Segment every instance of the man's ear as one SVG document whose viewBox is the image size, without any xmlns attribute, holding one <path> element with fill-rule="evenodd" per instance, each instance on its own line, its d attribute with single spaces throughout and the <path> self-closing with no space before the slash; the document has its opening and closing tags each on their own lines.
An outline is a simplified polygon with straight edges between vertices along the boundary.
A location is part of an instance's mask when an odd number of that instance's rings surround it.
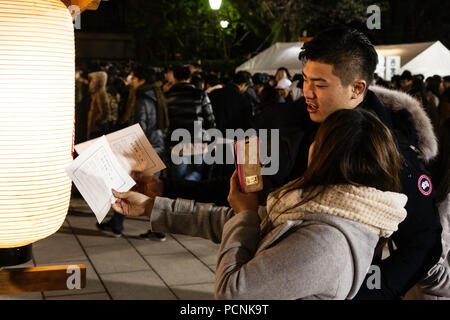
<svg viewBox="0 0 450 320">
<path fill-rule="evenodd" d="M 352 99 L 356 99 L 363 95 L 367 87 L 367 85 L 366 81 L 362 80 L 355 80 L 352 84 Z"/>
</svg>

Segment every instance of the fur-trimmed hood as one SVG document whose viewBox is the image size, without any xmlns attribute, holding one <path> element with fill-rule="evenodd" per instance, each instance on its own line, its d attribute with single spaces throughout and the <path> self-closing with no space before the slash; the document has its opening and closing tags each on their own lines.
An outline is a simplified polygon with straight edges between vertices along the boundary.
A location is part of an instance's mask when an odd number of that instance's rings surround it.
<svg viewBox="0 0 450 320">
<path fill-rule="evenodd" d="M 371 85 L 368 90 L 373 91 L 380 100 L 385 104 L 387 108 L 394 112 L 404 110 L 406 110 L 411 116 L 410 120 L 416 131 L 418 143 L 418 147 L 422 155 L 424 161 L 428 162 L 436 156 L 438 152 L 438 144 L 431 121 L 423 108 L 418 101 L 406 93 L 374 85 Z"/>
</svg>

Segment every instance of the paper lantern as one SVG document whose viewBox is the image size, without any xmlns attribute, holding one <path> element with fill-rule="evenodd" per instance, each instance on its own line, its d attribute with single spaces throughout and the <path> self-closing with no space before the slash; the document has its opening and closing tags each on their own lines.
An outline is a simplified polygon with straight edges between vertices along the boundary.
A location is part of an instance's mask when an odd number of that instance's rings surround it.
<svg viewBox="0 0 450 320">
<path fill-rule="evenodd" d="M 52 234 L 58 230 L 65 220 L 70 200 L 71 182 L 65 172 L 65 168 L 71 163 L 74 126 L 74 80 L 75 65 L 74 30 L 70 14 L 66 6 L 59 0 L 0 0 L 0 248 L 14 248 L 28 245 Z"/>
</svg>

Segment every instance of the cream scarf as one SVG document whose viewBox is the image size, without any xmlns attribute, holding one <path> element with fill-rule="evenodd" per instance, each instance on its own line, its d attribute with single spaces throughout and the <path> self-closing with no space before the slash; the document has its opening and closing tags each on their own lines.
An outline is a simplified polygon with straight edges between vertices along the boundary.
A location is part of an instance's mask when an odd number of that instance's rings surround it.
<svg viewBox="0 0 450 320">
<path fill-rule="evenodd" d="M 309 214 L 318 213 L 328 214 L 345 218 L 361 223 L 366 227 L 375 232 L 381 237 L 388 237 L 398 228 L 398 224 L 406 218 L 406 211 L 404 207 L 407 201 L 407 196 L 403 194 L 392 192 L 386 192 L 370 187 L 358 187 L 351 185 L 333 185 L 328 188 L 321 194 L 314 199 L 300 206 L 296 206 L 302 199 L 303 190 L 300 189 L 294 190 L 282 196 L 279 201 L 271 193 L 267 201 L 267 213 L 274 227 L 275 227 L 289 220 L 298 220 Z M 293 207 L 285 212 L 284 210 Z"/>
</svg>

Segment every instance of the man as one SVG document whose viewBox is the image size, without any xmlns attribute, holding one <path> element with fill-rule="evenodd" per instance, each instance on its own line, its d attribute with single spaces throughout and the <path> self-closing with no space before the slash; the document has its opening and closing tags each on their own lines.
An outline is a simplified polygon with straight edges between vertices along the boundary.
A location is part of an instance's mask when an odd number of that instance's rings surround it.
<svg viewBox="0 0 450 320">
<path fill-rule="evenodd" d="M 443 79 L 443 90 L 448 90 L 446 89 L 450 88 L 450 76 L 444 76 Z"/>
<path fill-rule="evenodd" d="M 209 95 L 215 90 L 223 88 L 223 86 L 220 82 L 219 79 L 216 74 L 215 74 L 209 73 L 211 74 L 207 74 L 205 78 L 205 93 Z"/>
<path fill-rule="evenodd" d="M 411 90 L 413 83 L 413 77 L 410 71 L 406 70 L 401 74 L 400 79 L 400 84 L 402 91 L 407 92 Z"/>
<path fill-rule="evenodd" d="M 168 126 L 168 119 L 167 108 L 164 97 L 158 87 L 154 85 L 156 81 L 156 74 L 153 70 L 142 67 L 139 67 L 134 70 L 133 82 L 133 86 L 136 90 L 136 98 L 134 114 L 134 123 L 139 123 L 150 143 L 160 157 L 164 156 L 165 147 L 164 140 L 164 133 Z M 158 90 L 160 94 L 158 98 Z"/>
<path fill-rule="evenodd" d="M 408 216 L 391 238 L 398 248 L 386 260 L 377 259 L 373 262 L 381 269 L 381 287 L 372 289 L 364 282 L 356 298 L 361 299 L 394 299 L 403 296 L 413 285 L 419 281 L 438 259 L 441 252 L 441 245 L 440 241 L 441 227 L 431 188 L 424 187 L 423 182 L 432 183 L 419 158 L 429 160 L 436 155 L 436 142 L 430 122 L 418 103 L 407 96 L 384 89 L 376 88 L 377 95 L 366 87 L 370 84 L 377 64 L 377 55 L 370 41 L 362 34 L 354 30 L 340 28 L 324 32 L 305 46 L 299 57 L 307 61 L 303 70 L 305 103 L 312 121 L 320 123 L 330 114 L 339 109 L 363 108 L 374 112 L 390 129 L 397 141 L 401 153 L 405 161 L 402 170 L 402 192 L 408 196 L 407 210 Z M 408 121 L 408 114 L 417 114 L 421 114 L 412 123 Z M 427 144 L 434 147 L 432 150 L 427 148 Z"/>
<path fill-rule="evenodd" d="M 266 179 L 273 182 L 271 186 L 276 187 L 300 176 L 307 167 L 308 152 L 318 125 L 334 112 L 341 109 L 363 108 L 375 114 L 388 127 L 395 138 L 404 160 L 402 171 L 402 191 L 409 197 L 406 206 L 408 216 L 391 238 L 397 248 L 386 260 L 375 256 L 373 263 L 380 272 L 375 286 L 369 281 L 373 274 L 368 274 L 355 298 L 360 299 L 399 299 L 424 276 L 429 269 L 438 261 L 442 250 L 441 243 L 441 227 L 430 180 L 421 160 L 428 161 L 436 155 L 437 145 L 430 121 L 416 100 L 403 93 L 377 87 L 369 88 L 378 60 L 374 47 L 364 35 L 356 30 L 344 28 L 335 28 L 323 32 L 304 45 L 300 58 L 307 61 L 303 70 L 304 84 L 304 96 L 296 104 L 298 110 L 284 116 L 291 118 L 295 116 L 299 117 L 299 132 L 287 145 L 280 141 L 280 171 L 274 176 L 265 177 L 264 183 L 266 187 Z M 227 190 L 219 187 L 220 182 L 195 185 L 191 184 L 188 191 L 181 186 L 152 179 L 149 184 L 155 195 L 190 198 L 203 202 L 207 201 L 205 193 L 215 192 L 210 198 L 226 197 Z M 304 117 L 305 111 L 309 116 Z"/>
<path fill-rule="evenodd" d="M 150 143 L 160 157 L 164 157 L 165 146 L 164 143 L 164 133 L 168 125 L 167 110 L 162 92 L 157 99 L 158 88 L 153 84 L 156 82 L 156 74 L 153 70 L 142 66 L 137 66 L 133 71 L 132 85 L 136 95 L 134 110 L 133 123 L 139 123 Z M 103 231 L 111 231 L 113 236 L 117 237 L 121 237 L 124 228 L 123 226 L 124 216 L 117 213 L 115 213 L 109 221 L 100 224 L 96 224 L 97 228 Z M 149 231 L 139 236 L 143 239 L 153 239 L 159 241 L 166 241 L 166 234 Z"/>
<path fill-rule="evenodd" d="M 205 130 L 215 127 L 215 120 L 209 98 L 201 89 L 196 88 L 193 84 L 189 83 L 190 77 L 190 71 L 188 66 L 178 66 L 173 69 L 173 74 L 175 81 L 173 86 L 165 94 L 167 104 L 169 121 L 170 124 L 169 128 L 168 137 L 170 139 L 172 132 L 177 129 L 184 129 L 188 130 L 192 138 L 199 140 L 206 138 L 205 134 Z M 172 174 L 177 178 L 181 179 L 197 181 L 201 180 L 202 174 L 202 166 L 198 164 L 182 164 L 172 166 Z M 195 121 L 201 122 L 202 132 L 199 132 L 201 136 L 193 137 L 196 133 L 194 126 Z M 167 141 L 170 147 L 174 146 L 179 142 Z"/>
<path fill-rule="evenodd" d="M 252 110 L 249 101 L 244 94 L 248 88 L 250 80 L 250 76 L 242 70 L 234 75 L 231 83 L 224 86 L 223 88 L 215 90 L 209 94 L 211 101 L 217 127 L 225 137 L 225 129 L 235 129 L 240 128 L 246 130 L 251 127 L 251 122 Z"/>
<path fill-rule="evenodd" d="M 285 103 L 289 101 L 290 99 L 290 95 L 289 97 L 290 92 L 290 88 L 292 84 L 292 83 L 289 79 L 285 78 L 283 78 L 279 80 L 276 87 L 275 88 L 283 99 Z"/>
</svg>

